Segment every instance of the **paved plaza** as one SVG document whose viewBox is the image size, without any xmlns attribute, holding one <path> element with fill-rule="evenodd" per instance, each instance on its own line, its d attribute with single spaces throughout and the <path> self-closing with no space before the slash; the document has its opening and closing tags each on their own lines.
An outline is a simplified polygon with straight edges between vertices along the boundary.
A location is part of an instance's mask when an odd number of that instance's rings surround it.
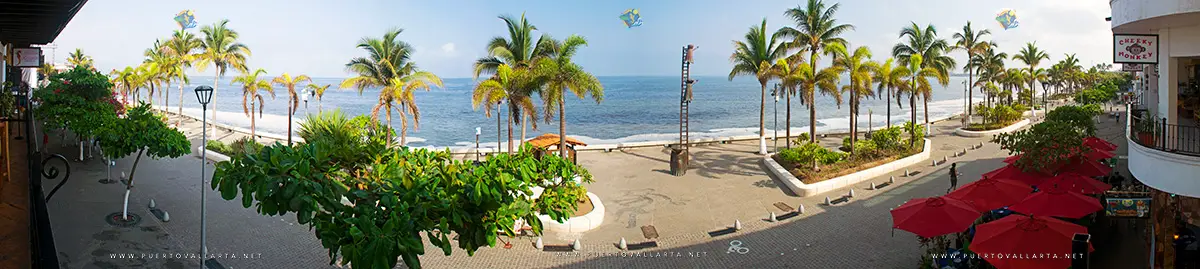
<svg viewBox="0 0 1200 269">
<path fill-rule="evenodd" d="M 907 178 L 894 171 L 897 183 L 879 190 L 869 190 L 866 182 L 827 193 L 834 199 L 854 190 L 856 195 L 850 202 L 832 206 L 821 205 L 825 196 L 802 198 L 790 195 L 778 180 L 766 175 L 755 141 L 694 147 L 691 168 L 684 177 L 669 176 L 668 153 L 660 148 L 645 148 L 610 152 L 580 152 L 578 162 L 590 170 L 596 181 L 587 188 L 599 197 L 607 209 L 604 224 L 583 234 L 545 234 L 543 239 L 546 245 L 563 245 L 580 238 L 584 250 L 577 252 L 543 252 L 532 247 L 533 237 L 502 238 L 514 247 L 482 249 L 471 258 L 461 249 L 446 257 L 429 244 L 421 262 L 428 268 L 547 268 L 566 267 L 607 268 L 914 268 L 922 254 L 915 235 L 902 231 L 892 231 L 889 210 L 910 199 L 944 194 L 949 184 L 945 165 L 931 166 L 928 161 L 908 168 L 918 174 Z M 63 268 L 196 268 L 197 260 L 186 256 L 199 254 L 200 158 L 196 156 L 157 160 L 142 158 L 130 199 L 130 210 L 143 218 L 137 227 L 122 228 L 105 224 L 105 215 L 120 211 L 125 185 L 99 183 L 107 174 L 99 160 L 72 163 L 71 179 L 48 205 Z M 330 268 L 328 254 L 307 226 L 296 224 L 293 216 L 266 217 L 241 206 L 240 199 L 222 200 L 217 191 L 208 190 L 208 247 L 226 268 Z M 1007 153 L 990 143 L 959 158 L 951 154 L 987 140 L 949 135 L 960 124 L 955 120 L 934 124 L 931 159 L 959 162 L 964 186 L 988 171 L 1001 167 Z M 623 237 L 631 244 L 644 242 L 641 226 L 653 225 L 659 233 L 658 247 L 621 253 L 615 245 Z M 781 202 L 793 207 L 805 206 L 806 214 L 773 223 L 766 220 L 769 213 L 786 214 L 772 204 Z M 181 128 L 198 147 L 200 124 L 186 120 Z M 161 222 L 146 207 L 151 199 L 170 214 L 170 222 Z M 55 136 L 48 145 L 50 152 L 78 154 L 78 149 L 63 147 Z M 739 219 L 744 230 L 713 238 L 708 232 L 729 228 Z M 120 159 L 112 174 L 129 170 L 133 158 Z M 738 240 L 748 253 L 729 253 L 732 240 Z M 217 132 L 220 140 L 232 141 L 243 134 Z M 867 181 L 878 183 L 887 182 L 887 175 Z M 841 142 L 832 136 L 823 140 L 827 144 Z M 1123 140 L 1104 137 L 1124 147 Z M 120 258 L 121 253 L 132 254 L 134 258 Z M 214 166 L 206 165 L 210 175 Z M 1104 128 L 1122 128 L 1111 124 Z"/>
</svg>

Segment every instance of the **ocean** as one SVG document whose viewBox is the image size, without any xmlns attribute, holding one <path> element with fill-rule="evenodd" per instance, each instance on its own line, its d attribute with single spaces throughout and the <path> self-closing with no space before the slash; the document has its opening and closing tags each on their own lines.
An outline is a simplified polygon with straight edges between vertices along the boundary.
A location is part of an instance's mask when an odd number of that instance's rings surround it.
<svg viewBox="0 0 1200 269">
<path fill-rule="evenodd" d="M 604 87 L 604 99 L 599 105 L 590 98 L 580 99 L 568 94 L 565 108 L 567 135 L 589 144 L 607 144 L 678 139 L 680 78 L 676 77 L 605 76 L 599 78 Z M 409 146 L 443 148 L 475 147 L 475 128 L 481 128 L 480 147 L 495 147 L 497 139 L 496 119 L 485 117 L 484 111 L 472 108 L 470 97 L 475 83 L 471 78 L 444 78 L 444 87 L 415 93 L 415 99 L 421 113 L 419 129 L 414 129 L 410 120 L 407 142 Z M 691 134 L 694 138 L 752 135 L 758 132 L 760 85 L 753 78 L 739 77 L 731 81 L 720 76 L 701 76 L 693 88 L 694 94 L 689 113 Z M 324 110 L 340 109 L 349 115 L 369 115 L 377 100 L 379 89 L 368 89 L 361 93 L 353 89 L 335 89 L 343 78 L 314 78 L 313 83 L 334 85 L 325 94 L 320 103 Z M 220 123 L 249 128 L 250 122 L 242 107 L 242 91 L 240 85 L 231 85 L 232 76 L 222 77 L 216 89 L 209 111 Z M 929 106 L 929 118 L 940 119 L 962 112 L 964 104 L 963 82 L 967 77 L 953 76 L 948 87 L 935 86 Z M 267 97 L 264 115 L 256 120 L 257 132 L 281 134 L 287 133 L 287 90 L 276 86 L 274 99 Z M 849 129 L 849 110 L 844 102 L 839 108 L 832 96 L 817 96 L 817 133 L 845 131 Z M 873 97 L 863 100 L 860 115 L 861 129 L 868 126 L 868 110 L 871 115 L 871 127 L 885 125 L 886 101 Z M 777 105 L 769 94 L 774 84 L 769 84 L 765 115 L 766 130 L 769 136 L 775 128 L 775 116 L 777 112 L 779 134 L 784 134 L 786 101 L 781 97 Z M 213 78 L 196 76 L 184 87 L 184 114 L 200 116 L 201 110 L 192 89 L 200 85 L 212 86 Z M 808 109 L 792 96 L 792 135 L 809 131 Z M 527 129 L 527 139 L 545 133 L 558 133 L 558 123 L 556 118 L 550 122 L 538 121 L 538 130 Z M 306 113 L 318 113 L 317 101 L 311 97 L 306 104 L 302 100 L 294 121 L 300 122 Z M 898 109 L 892 101 L 892 123 L 908 122 L 909 108 L 905 97 L 904 109 Z M 169 89 L 171 111 L 176 111 L 179 100 L 178 84 Z M 514 123 L 514 139 L 520 139 L 520 125 Z M 392 127 L 399 128 L 398 113 L 393 113 Z M 163 98 L 155 95 L 155 106 L 161 106 Z M 982 96 L 976 90 L 976 103 Z M 502 140 L 507 138 L 507 132 L 501 132 Z M 541 114 L 540 99 L 535 99 Z M 299 127 L 298 123 L 292 127 L 294 133 Z M 924 115 L 918 110 L 918 119 Z M 303 95 L 301 86 L 296 88 Z"/>
</svg>

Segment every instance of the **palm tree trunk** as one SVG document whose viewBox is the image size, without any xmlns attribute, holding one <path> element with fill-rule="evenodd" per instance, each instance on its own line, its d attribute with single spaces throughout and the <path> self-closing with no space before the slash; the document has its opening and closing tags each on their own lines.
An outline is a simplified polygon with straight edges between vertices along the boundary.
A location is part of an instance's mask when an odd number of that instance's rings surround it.
<svg viewBox="0 0 1200 269">
<path fill-rule="evenodd" d="M 910 103 L 911 117 L 910 121 L 912 124 L 916 124 L 917 112 L 915 105 L 916 104 L 915 99 L 916 93 L 914 92 L 910 94 Z"/>
<path fill-rule="evenodd" d="M 392 122 L 392 116 L 391 118 L 392 113 L 391 108 L 387 108 L 386 114 L 386 118 L 387 122 L 386 122 L 388 130 L 387 143 L 389 147 L 391 143 L 393 139 L 392 140 L 391 133 L 395 131 L 394 130 L 391 124 Z"/>
<path fill-rule="evenodd" d="M 786 111 L 785 128 L 786 126 L 785 135 L 785 147 L 791 149 L 791 140 L 790 129 L 791 123 L 790 125 L 791 113 L 790 99 L 791 94 L 785 93 L 786 104 Z"/>
<path fill-rule="evenodd" d="M 810 123 L 809 142 L 811 143 L 815 143 L 815 128 L 816 130 L 815 121 L 815 104 L 812 99 L 814 98 L 809 98 L 808 104 L 810 112 Z M 813 95 L 815 98 L 815 92 Z"/>
<path fill-rule="evenodd" d="M 888 100 L 884 103 L 887 108 L 887 114 L 886 118 L 887 122 L 886 124 L 887 128 L 891 128 L 891 122 L 890 117 L 891 115 L 890 110 L 891 104 L 890 100 L 891 100 L 892 89 L 889 85 L 889 87 L 887 87 L 888 95 L 884 98 Z"/>
<path fill-rule="evenodd" d="M 291 98 L 289 98 L 288 103 L 288 128 L 286 136 L 287 136 L 287 142 L 290 147 L 292 144 L 292 115 L 294 114 L 293 109 L 294 109 L 292 105 Z M 389 113 L 389 119 L 390 117 L 390 111 Z M 389 126 L 390 128 L 390 124 L 389 122 Z"/>
<path fill-rule="evenodd" d="M 559 125 L 559 134 L 560 138 L 559 145 L 559 156 L 563 158 L 567 158 L 566 150 L 565 121 L 565 111 L 564 109 L 565 95 L 560 95 L 560 99 L 558 103 Z"/>
<path fill-rule="evenodd" d="M 179 95 L 178 112 L 179 116 L 180 116 L 177 121 L 176 126 L 180 126 L 183 118 L 182 115 L 182 110 L 184 95 L 184 84 L 181 80 L 181 82 L 179 86 Z"/>
<path fill-rule="evenodd" d="M 967 111 L 963 114 L 965 114 L 968 121 L 969 122 L 972 111 L 973 103 L 973 85 L 974 87 L 973 80 L 973 69 L 968 69 L 968 97 L 967 95 L 968 100 L 968 104 Z M 970 59 L 971 54 L 968 58 Z"/>
<path fill-rule="evenodd" d="M 170 81 L 168 81 L 166 87 L 162 88 L 164 94 L 163 97 L 163 104 L 164 108 L 163 110 L 164 112 L 168 110 L 169 106 L 169 89 L 171 85 Z"/>
<path fill-rule="evenodd" d="M 153 104 L 154 100 L 153 95 L 155 88 L 153 83 L 151 83 L 150 86 L 148 93 L 147 100 L 151 107 L 153 107 Z"/>
<path fill-rule="evenodd" d="M 402 123 L 400 134 L 400 146 L 403 146 L 402 147 L 406 145 L 407 125 L 407 118 L 403 108 L 397 110 L 401 119 L 401 125 Z"/>
<path fill-rule="evenodd" d="M 766 81 L 760 82 L 761 88 L 760 111 L 760 126 L 759 131 L 760 139 L 760 143 L 765 143 L 765 101 L 766 91 L 765 93 L 766 85 Z"/>
<path fill-rule="evenodd" d="M 511 105 L 507 110 L 508 114 L 509 114 L 506 118 L 508 144 L 507 145 L 509 155 L 513 153 L 513 130 L 512 117 L 514 116 Z"/>
<path fill-rule="evenodd" d="M 255 139 L 257 138 L 256 133 L 256 123 L 254 115 L 255 103 L 252 102 L 251 105 L 250 113 L 251 125 L 251 139 Z"/>
<path fill-rule="evenodd" d="M 496 153 L 500 153 L 499 152 L 501 148 L 501 139 L 502 135 L 501 120 L 502 117 L 500 113 L 500 105 L 501 104 L 497 103 L 495 116 L 497 120 L 497 142 Z"/>
<path fill-rule="evenodd" d="M 321 105 L 321 99 L 319 98 L 317 98 L 318 108 L 319 113 L 322 112 L 323 112 Z"/>
<path fill-rule="evenodd" d="M 929 125 L 928 106 L 928 98 L 923 98 L 923 111 L 924 121 L 927 128 Z M 928 132 L 931 130 L 925 130 Z"/>
<path fill-rule="evenodd" d="M 526 127 L 528 122 L 528 118 L 527 115 L 522 114 L 521 117 L 521 128 L 522 126 L 521 135 L 521 139 L 518 145 L 519 145 L 523 144 L 526 139 Z"/>
<path fill-rule="evenodd" d="M 857 133 L 857 127 L 855 114 L 855 105 L 856 93 L 852 90 L 849 102 L 849 109 L 850 116 L 849 120 L 850 124 L 850 151 L 853 155 L 853 145 L 856 141 Z M 856 84 L 853 81 L 852 84 Z"/>
<path fill-rule="evenodd" d="M 217 110 L 216 106 L 217 102 L 209 102 L 211 103 L 213 108 L 212 117 L 212 121 L 214 124 L 212 128 L 212 135 L 216 135 L 215 128 L 216 119 L 215 115 L 217 114 Z M 216 97 L 216 91 L 219 81 L 220 76 L 220 72 L 217 72 L 217 76 L 214 77 L 213 88 L 212 97 Z M 202 115 L 202 117 L 207 117 L 207 115 Z"/>
</svg>

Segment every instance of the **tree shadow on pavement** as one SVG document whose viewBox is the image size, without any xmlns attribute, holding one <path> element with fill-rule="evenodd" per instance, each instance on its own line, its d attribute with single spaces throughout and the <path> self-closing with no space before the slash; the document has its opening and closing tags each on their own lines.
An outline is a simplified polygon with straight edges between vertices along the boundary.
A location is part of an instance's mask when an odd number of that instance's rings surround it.
<svg viewBox="0 0 1200 269">
<path fill-rule="evenodd" d="M 724 175 L 747 176 L 764 176 L 766 174 L 759 164 L 762 157 L 753 155 L 749 156 L 742 154 L 731 154 L 723 151 L 707 150 L 701 150 L 699 151 L 693 151 L 689 168 L 699 175 L 707 178 L 716 179 L 720 179 Z"/>
</svg>

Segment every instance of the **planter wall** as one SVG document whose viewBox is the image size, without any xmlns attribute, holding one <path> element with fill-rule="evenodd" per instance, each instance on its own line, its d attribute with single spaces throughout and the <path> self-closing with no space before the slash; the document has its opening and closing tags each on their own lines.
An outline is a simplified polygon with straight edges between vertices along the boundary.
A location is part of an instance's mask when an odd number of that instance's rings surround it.
<svg viewBox="0 0 1200 269">
<path fill-rule="evenodd" d="M 765 157 L 762 161 L 766 164 L 768 173 L 785 184 L 787 188 L 800 197 L 811 197 L 827 192 L 856 184 L 877 177 L 882 176 L 915 164 L 922 163 L 930 157 L 932 141 L 926 138 L 921 152 L 901 159 L 846 175 L 811 184 L 805 184 L 776 162 L 773 158 L 773 154 Z"/>
<path fill-rule="evenodd" d="M 204 152 L 204 156 L 207 160 L 215 162 L 229 161 L 230 157 L 214 151 L 205 149 L 204 147 L 197 147 L 197 151 L 194 151 L 197 156 L 201 156 L 201 152 Z"/>
<path fill-rule="evenodd" d="M 1013 132 L 1029 124 L 1031 120 L 1027 119 L 1023 119 L 1006 127 L 1000 129 L 984 131 L 970 131 L 960 128 L 956 129 L 955 132 L 956 135 L 964 137 L 989 137 L 996 134 Z"/>
</svg>

